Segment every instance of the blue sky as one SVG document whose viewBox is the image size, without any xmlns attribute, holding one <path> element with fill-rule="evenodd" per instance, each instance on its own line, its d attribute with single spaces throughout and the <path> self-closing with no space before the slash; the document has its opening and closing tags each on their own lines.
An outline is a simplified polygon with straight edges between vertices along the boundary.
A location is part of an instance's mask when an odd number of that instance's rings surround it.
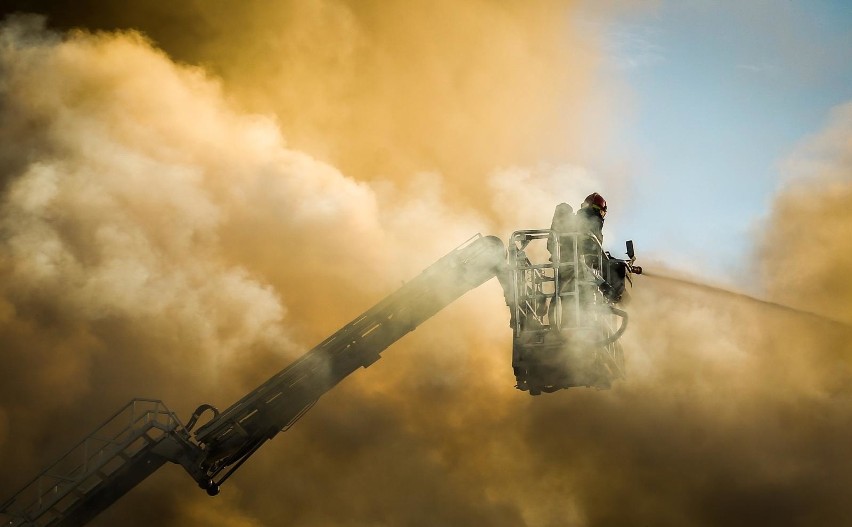
<svg viewBox="0 0 852 527">
<path fill-rule="evenodd" d="M 624 211 L 613 210 L 613 215 L 628 214 L 629 226 L 622 220 L 611 222 L 618 231 L 634 238 L 645 253 L 669 259 L 676 268 L 686 271 L 698 259 L 711 280 L 749 288 L 748 264 L 761 223 L 766 220 L 773 196 L 783 183 L 782 163 L 800 143 L 821 130 L 832 108 L 852 99 L 852 1 L 769 1 L 760 0 L 747 2 L 665 1 L 652 10 L 629 11 L 604 27 L 609 74 L 627 87 L 633 116 L 619 128 L 612 152 L 632 151 L 640 161 L 634 167 L 632 201 Z"/>
</svg>

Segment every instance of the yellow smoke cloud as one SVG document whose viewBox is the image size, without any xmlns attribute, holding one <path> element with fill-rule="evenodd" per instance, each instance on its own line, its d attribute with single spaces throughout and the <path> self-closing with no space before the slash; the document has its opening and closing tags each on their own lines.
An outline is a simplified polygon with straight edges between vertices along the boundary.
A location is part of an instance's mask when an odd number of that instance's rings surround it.
<svg viewBox="0 0 852 527">
<path fill-rule="evenodd" d="M 437 171 L 446 176 L 452 200 L 477 207 L 477 195 L 492 168 L 518 164 L 575 162 L 596 146 L 610 114 L 612 89 L 592 75 L 599 61 L 596 45 L 574 27 L 575 2 L 539 2 L 443 1 L 356 1 L 286 2 L 272 9 L 266 2 L 249 2 L 205 16 L 211 34 L 222 34 L 199 45 L 174 45 L 194 60 L 209 60 L 234 95 L 250 108 L 276 112 L 288 139 L 299 148 L 317 153 L 357 179 L 407 179 L 412 172 Z M 172 35 L 164 29 L 162 39 L 172 42 Z"/>
<path fill-rule="evenodd" d="M 451 205 L 447 180 L 441 173 L 420 173 L 407 182 L 396 175 L 369 185 L 355 181 L 330 165 L 286 145 L 275 119 L 238 110 L 223 94 L 221 84 L 199 68 L 177 65 L 137 32 L 52 34 L 43 31 L 37 18 L 17 18 L 3 26 L 0 53 L 3 144 L 0 149 L 4 171 L 0 226 L 3 233 L 2 328 L 4 382 L 0 410 L 11 431 L 2 437 L 4 451 L 15 453 L 2 489 L 5 493 L 131 396 L 161 397 L 184 417 L 200 401 L 226 405 L 470 235 L 489 228 L 481 211 Z M 469 485 L 472 474 L 447 469 L 449 449 L 401 463 L 409 447 L 432 451 L 437 441 L 482 413 L 480 405 L 456 406 L 458 392 L 492 392 L 487 404 L 514 395 L 506 362 L 509 330 L 501 293 L 495 282 L 438 316 L 430 328 L 400 346 L 410 358 L 390 367 L 376 366 L 372 380 L 351 382 L 342 392 L 351 403 L 329 401 L 328 429 L 341 417 L 352 435 L 363 420 L 369 425 L 347 442 L 333 434 L 322 441 L 323 419 L 292 440 L 291 446 L 318 443 L 334 450 L 332 460 L 365 446 L 385 425 L 399 434 L 387 466 L 398 467 L 384 474 L 373 461 L 350 464 L 340 492 L 353 495 L 335 514 L 349 515 L 360 502 L 351 491 L 359 477 L 378 477 L 377 485 L 389 493 L 406 481 L 391 514 L 404 523 L 432 508 L 435 498 L 449 523 L 468 523 L 478 518 L 519 517 L 514 506 Z M 156 477 L 102 522 L 145 525 L 142 501 L 160 501 L 173 524 L 199 520 L 199 496 L 185 478 L 172 472 Z M 309 523 L 328 511 L 310 506 L 325 493 L 312 484 L 295 489 L 290 497 Z M 245 478 L 246 497 L 269 485 L 291 485 L 293 473 L 270 480 L 259 465 Z M 436 437 L 417 422 L 424 397 L 441 405 L 429 429 L 445 430 Z M 333 467 L 313 458 L 296 459 L 286 456 L 275 463 L 307 471 Z M 434 479 L 433 496 L 406 497 L 425 479 Z M 236 510 L 220 520 L 235 525 L 255 520 Z M 478 195 L 486 205 L 493 202 L 485 186 Z M 253 496 L 234 506 L 254 510 Z M 379 510 L 361 511 L 366 521 Z"/>
<path fill-rule="evenodd" d="M 784 192 L 774 204 L 772 217 L 762 247 L 765 255 L 764 270 L 772 295 L 785 303 L 848 322 L 852 319 L 852 309 L 848 301 L 852 293 L 852 282 L 847 273 L 852 266 L 852 194 L 852 104 L 848 103 L 835 109 L 829 124 L 823 132 L 803 145 L 786 164 L 790 179 Z"/>
<path fill-rule="evenodd" d="M 600 56 L 598 38 L 581 20 L 581 3 L 574 0 L 517 1 L 469 0 L 364 1 L 342 0 L 219 3 L 130 0 L 117 9 L 107 0 L 88 0 L 84 6 L 55 2 L 39 6 L 51 15 L 49 22 L 59 27 L 131 28 L 141 30 L 177 60 L 204 65 L 222 79 L 228 98 L 251 111 L 276 114 L 289 145 L 329 162 L 357 180 L 406 182 L 413 172 L 441 172 L 448 191 L 445 200 L 490 213 L 478 196 L 493 168 L 520 165 L 583 163 L 598 151 L 609 128 L 624 108 L 613 81 L 598 75 Z"/>
<path fill-rule="evenodd" d="M 596 53 L 577 53 L 569 75 L 552 61 L 589 45 L 563 38 L 551 5 L 468 3 L 451 16 L 449 8 L 319 2 L 286 4 L 259 18 L 256 3 L 241 10 L 207 13 L 203 26 L 223 36 L 190 43 L 178 30 L 147 31 L 172 54 L 193 62 L 209 61 L 221 81 L 199 67 L 180 65 L 135 32 L 49 34 L 30 19 L 7 23 L 0 32 L 0 234 L 0 457 L 4 464 L 0 495 L 7 495 L 127 399 L 142 395 L 162 398 L 184 418 L 200 401 L 225 406 L 474 232 L 546 226 L 555 201 L 576 202 L 587 182 L 608 182 L 580 167 L 582 152 L 572 150 L 583 125 L 548 120 L 587 101 Z M 845 451 L 850 429 L 849 334 L 843 328 L 638 277 L 626 338 L 630 377 L 607 392 L 572 390 L 534 399 L 512 389 L 508 319 L 498 286 L 493 281 L 454 304 L 388 351 L 385 359 L 348 379 L 319 402 L 296 427 L 269 443 L 228 482 L 223 495 L 211 502 L 176 466 L 164 468 L 95 521 L 95 525 L 470 525 L 844 525 L 852 470 Z M 849 255 L 848 217 L 835 214 L 829 226 L 794 186 L 780 195 L 766 233 L 764 278 L 773 298 L 849 320 L 842 264 Z M 799 162 L 814 177 L 813 196 L 838 208 L 849 204 L 848 111 L 844 109 Z M 823 257 L 812 267 L 807 231 L 826 234 L 812 251 Z M 565 197 L 535 189 L 551 185 L 570 187 Z M 427 39 L 441 23 L 450 24 L 444 38 Z"/>
</svg>

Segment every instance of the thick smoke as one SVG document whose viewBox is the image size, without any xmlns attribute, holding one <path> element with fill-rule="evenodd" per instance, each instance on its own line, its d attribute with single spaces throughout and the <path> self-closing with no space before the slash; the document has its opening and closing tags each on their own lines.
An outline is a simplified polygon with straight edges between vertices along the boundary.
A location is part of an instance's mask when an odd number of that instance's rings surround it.
<svg viewBox="0 0 852 527">
<path fill-rule="evenodd" d="M 525 1 L 521 0 L 336 0 L 267 2 L 262 0 L 211 3 L 199 1 L 128 0 L 119 6 L 108 0 L 10 0 L 9 6 L 50 13 L 49 23 L 59 28 L 140 29 L 177 60 L 204 64 L 221 77 L 229 95 L 251 111 L 274 112 L 290 145 L 308 151 L 359 180 L 388 179 L 403 183 L 415 172 L 436 171 L 444 175 L 448 201 L 483 210 L 480 194 L 488 173 L 496 167 L 550 163 L 585 163 L 600 148 L 602 137 L 622 107 L 612 82 L 602 82 L 595 70 L 601 59 L 595 36 L 579 30 L 578 0 Z"/>
<path fill-rule="evenodd" d="M 0 491 L 6 496 L 132 396 L 161 397 L 183 417 L 199 402 L 229 403 L 461 241 L 488 226 L 476 210 L 451 208 L 442 175 L 423 173 L 408 181 L 356 182 L 329 165 L 286 146 L 274 118 L 240 112 L 224 97 L 221 85 L 200 68 L 178 66 L 137 32 L 62 35 L 45 32 L 38 18 L 18 17 L 3 25 L 0 41 L 0 162 L 2 166 L 2 288 L 0 292 L 3 384 L 0 390 L 0 440 L 6 468 Z M 414 335 L 397 352 L 411 351 L 409 359 L 391 367 L 375 366 L 370 381 L 353 381 L 325 404 L 332 412 L 306 421 L 277 454 L 272 446 L 267 463 L 246 466 L 243 482 L 234 481 L 231 500 L 212 505 L 179 470 L 161 471 L 100 520 L 103 524 L 148 525 L 154 516 L 176 525 L 208 523 L 213 516 L 220 525 L 275 524 L 277 515 L 301 515 L 303 524 L 354 517 L 357 523 L 388 516 L 403 524 L 415 522 L 436 506 L 448 524 L 510 521 L 518 515 L 513 504 L 469 482 L 475 473 L 453 470 L 438 445 L 445 432 L 456 431 L 478 411 L 455 408 L 459 391 L 475 394 L 484 386 L 498 386 L 513 396 L 506 373 L 507 314 L 495 282 L 438 317 L 427 333 Z M 444 408 L 429 417 L 439 437 L 417 425 L 425 397 Z M 378 494 L 390 494 L 391 507 L 364 506 L 365 477 Z M 340 504 L 331 511 L 320 505 L 340 472 Z M 384 434 L 390 435 L 389 450 L 368 451 Z M 309 476 L 317 470 L 331 470 L 324 479 Z"/>
<path fill-rule="evenodd" d="M 446 109 L 448 118 L 460 118 L 458 136 L 429 121 L 411 120 L 439 136 L 429 149 L 453 139 L 460 158 L 469 148 L 473 161 L 444 168 L 410 146 L 425 134 L 402 130 L 367 137 L 406 113 L 405 97 L 389 89 L 409 87 L 411 79 L 390 79 L 383 92 L 393 103 L 371 121 L 379 101 L 349 86 L 334 98 L 336 62 L 326 63 L 331 83 L 311 99 L 309 87 L 327 72 L 297 52 L 325 50 L 310 31 L 280 42 L 292 53 L 281 74 L 293 79 L 291 101 L 256 102 L 249 86 L 235 87 L 237 60 L 216 63 L 224 85 L 200 68 L 178 65 L 136 32 L 52 35 L 31 19 L 19 19 L 0 30 L 0 165 L 2 172 L 0 287 L 0 455 L 4 468 L 0 495 L 7 495 L 131 396 L 161 397 L 184 418 L 198 402 L 229 403 L 474 232 L 549 225 L 552 193 L 528 190 L 547 183 L 577 186 L 554 200 L 575 202 L 598 177 L 568 163 L 549 169 L 510 168 L 542 153 L 525 142 L 517 149 L 495 141 L 494 176 L 478 171 L 459 184 L 448 177 L 451 171 L 487 163 L 481 138 L 510 129 L 512 112 L 482 122 L 482 137 L 464 115 L 481 116 L 493 99 Z M 267 444 L 211 500 L 173 465 L 161 470 L 96 520 L 93 525 L 211 525 L 219 527 L 274 525 L 511 525 L 560 526 L 655 525 L 849 525 L 848 489 L 852 483 L 852 465 L 845 451 L 852 426 L 848 330 L 727 298 L 637 278 L 626 341 L 629 377 L 609 391 L 571 390 L 533 399 L 512 388 L 508 315 L 493 281 L 444 311 L 322 399 L 296 427 Z M 841 108 L 826 133 L 790 162 L 809 176 L 807 200 L 794 181 L 779 197 L 767 227 L 759 274 L 773 299 L 849 321 L 848 257 L 852 219 L 839 212 L 850 205 L 849 111 Z M 329 18 L 370 40 L 394 28 L 381 10 L 330 9 L 330 3 L 314 3 L 315 17 L 291 16 L 289 22 Z M 358 118 L 328 130 L 331 166 L 285 143 L 281 130 L 307 144 L 321 142 L 324 98 L 332 109 L 349 109 Z M 529 32 L 528 19 L 472 2 L 499 29 L 518 23 Z M 359 162 L 389 152 L 407 161 L 376 168 Z M 278 111 L 278 120 L 237 109 L 251 103 Z M 389 47 L 385 73 L 401 67 L 402 52 Z M 224 45 L 214 39 L 171 46 L 186 50 Z M 419 25 L 407 19 L 398 28 L 402 42 Z M 359 181 L 334 167 L 358 165 Z M 305 114 L 296 112 L 299 93 L 305 97 Z M 488 208 L 500 212 L 500 222 L 487 220 Z M 528 37 L 498 41 L 497 50 Z M 440 16 L 423 7 L 421 21 Z M 361 119 L 366 133 L 351 134 Z M 475 16 L 468 29 L 484 28 Z M 440 170 L 412 175 L 419 167 Z M 458 206 L 476 200 L 488 206 Z M 831 224 L 822 205 L 831 204 Z"/>
<path fill-rule="evenodd" d="M 767 284 L 774 297 L 788 304 L 846 321 L 852 320 L 852 280 L 848 274 L 852 264 L 852 136 L 852 102 L 834 109 L 830 125 L 823 133 L 804 144 L 785 165 L 791 178 L 787 183 L 785 191 L 774 204 L 773 214 L 763 246 L 765 257 L 763 271 L 767 277 Z"/>
<path fill-rule="evenodd" d="M 252 226 L 253 205 L 266 206 L 269 213 L 263 224 L 271 243 L 296 245 L 295 234 L 302 229 L 336 241 L 325 245 L 345 252 L 353 247 L 334 233 L 338 224 L 347 223 L 350 235 L 372 240 L 377 234 L 372 193 L 329 167 L 283 147 L 277 128 L 268 119 L 235 114 L 223 103 L 218 86 L 197 69 L 178 68 L 137 35 L 76 35 L 66 40 L 42 32 L 33 18 L 6 25 L 0 41 L 2 149 L 4 191 L 0 211 L 2 267 L 3 412 L 9 424 L 4 450 L 15 453 L 6 465 L 11 476 L 69 441 L 96 415 L 108 415 L 118 400 L 147 394 L 173 401 L 185 412 L 192 393 L 207 397 L 219 390 L 234 395 L 257 360 L 292 357 L 297 351 L 281 323 L 286 311 L 278 293 L 258 270 L 229 261 L 239 247 L 222 243 L 231 229 Z M 320 193 L 324 199 L 321 207 L 299 207 Z M 50 426 L 54 426 L 72 437 L 60 441 Z"/>
</svg>

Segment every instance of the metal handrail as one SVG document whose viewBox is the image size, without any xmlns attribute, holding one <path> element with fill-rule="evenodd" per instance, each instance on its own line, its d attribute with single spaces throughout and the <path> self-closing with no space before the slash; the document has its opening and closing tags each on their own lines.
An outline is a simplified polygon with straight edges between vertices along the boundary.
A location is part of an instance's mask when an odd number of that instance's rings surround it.
<svg viewBox="0 0 852 527">
<path fill-rule="evenodd" d="M 601 256 L 603 254 L 599 239 L 591 233 L 576 231 L 559 233 L 551 229 L 515 231 L 510 238 L 509 251 L 510 255 L 509 262 L 510 266 L 515 272 L 524 273 L 532 271 L 533 289 L 525 287 L 522 293 L 519 288 L 520 284 L 515 282 L 516 292 L 519 302 L 514 309 L 530 311 L 533 309 L 528 300 L 544 293 L 535 285 L 541 281 L 546 269 L 553 269 L 553 278 L 547 278 L 554 283 L 554 292 L 551 296 L 558 300 L 555 305 L 556 330 L 562 328 L 563 301 L 569 297 L 580 298 L 576 286 L 570 291 L 562 291 L 563 274 L 567 268 L 572 269 L 575 280 L 581 276 L 588 281 L 587 275 L 590 270 L 585 260 L 586 255 L 580 256 L 579 251 L 581 240 L 589 240 L 593 242 Z M 526 254 L 525 250 L 532 241 L 545 239 L 548 241 L 548 250 L 551 255 L 549 261 L 541 263 L 533 263 Z M 566 237 L 572 238 L 574 249 L 568 261 L 563 261 L 561 240 Z M 574 326 L 579 325 L 579 309 L 574 309 Z M 516 312 L 516 321 L 520 318 L 521 312 Z M 523 308 L 521 308 L 521 298 L 523 298 Z"/>
<path fill-rule="evenodd" d="M 0 514 L 5 514 L 13 518 L 27 518 L 34 505 L 43 510 L 46 501 L 51 506 L 62 497 L 92 474 L 95 469 L 99 469 L 118 455 L 152 427 L 165 431 L 174 430 L 182 426 L 176 415 L 172 412 L 160 400 L 139 398 L 132 400 L 107 419 L 93 432 L 77 443 L 56 461 L 36 476 L 18 492 L 0 506 Z M 110 429 L 125 419 L 127 424 L 122 426 L 117 432 Z M 14 510 L 16 504 L 26 501 L 18 510 Z M 141 403 L 146 405 L 140 410 L 137 406 Z M 95 448 L 91 450 L 92 443 L 97 443 Z M 60 486 L 66 488 L 60 493 Z M 70 468 L 62 467 L 67 464 Z"/>
</svg>

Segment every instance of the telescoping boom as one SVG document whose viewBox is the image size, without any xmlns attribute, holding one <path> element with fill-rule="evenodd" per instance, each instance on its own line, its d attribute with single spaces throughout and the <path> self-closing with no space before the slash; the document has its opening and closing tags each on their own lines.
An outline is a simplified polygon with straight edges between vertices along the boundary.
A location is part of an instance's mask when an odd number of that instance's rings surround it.
<svg viewBox="0 0 852 527">
<path fill-rule="evenodd" d="M 325 393 L 358 368 L 370 366 L 385 349 L 468 291 L 505 272 L 505 247 L 497 237 L 477 235 L 445 256 L 224 411 L 218 412 L 212 405 L 201 405 L 185 425 L 161 401 L 141 399 L 133 400 L 0 507 L 0 527 L 68 527 L 84 525 L 167 462 L 180 464 L 211 495 L 217 494 L 222 483 L 267 441 L 296 422 Z M 213 415 L 207 423 L 193 431 L 200 416 L 208 412 Z"/>
</svg>

